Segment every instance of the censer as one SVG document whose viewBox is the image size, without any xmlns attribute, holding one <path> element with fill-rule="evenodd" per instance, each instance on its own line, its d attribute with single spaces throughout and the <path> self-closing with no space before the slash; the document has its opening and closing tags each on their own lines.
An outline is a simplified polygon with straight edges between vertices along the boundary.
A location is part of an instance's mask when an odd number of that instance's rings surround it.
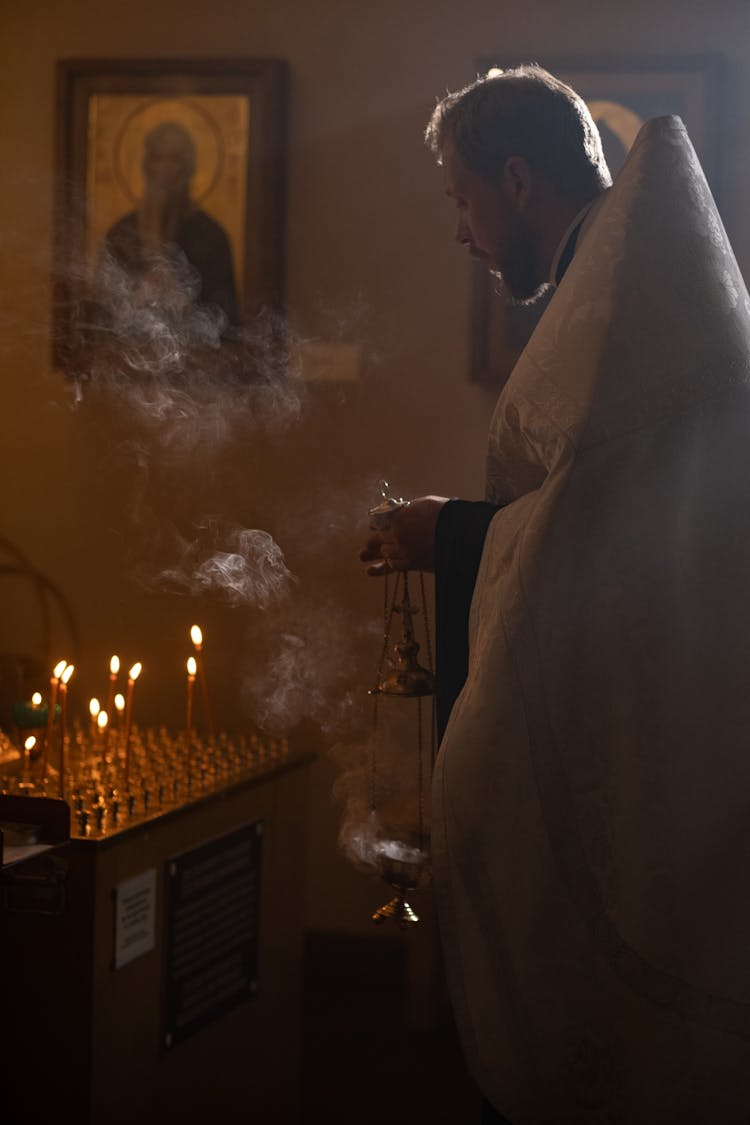
<svg viewBox="0 0 750 1125">
<path fill-rule="evenodd" d="M 372 914 L 373 922 L 380 923 L 389 918 L 405 929 L 420 920 L 405 896 L 429 878 L 428 831 L 426 821 L 426 790 L 430 783 L 436 748 L 435 685 L 423 575 L 418 571 L 419 605 L 412 601 L 409 571 L 396 573 L 393 584 L 384 576 L 383 643 L 374 686 L 370 692 L 373 699 L 373 722 L 370 770 L 370 820 L 377 825 L 381 822 L 381 792 L 389 786 L 382 767 L 383 728 L 388 725 L 399 732 L 390 741 L 396 742 L 400 775 L 405 777 L 411 803 L 391 817 L 392 822 L 374 845 L 376 863 L 383 878 L 395 891 L 394 896 Z M 410 501 L 388 495 L 388 482 L 382 481 L 380 486 L 382 501 L 368 511 L 373 524 L 384 526 L 394 511 L 407 505 Z M 420 645 L 416 638 L 415 617 L 420 617 L 425 643 L 426 666 L 419 662 Z"/>
</svg>

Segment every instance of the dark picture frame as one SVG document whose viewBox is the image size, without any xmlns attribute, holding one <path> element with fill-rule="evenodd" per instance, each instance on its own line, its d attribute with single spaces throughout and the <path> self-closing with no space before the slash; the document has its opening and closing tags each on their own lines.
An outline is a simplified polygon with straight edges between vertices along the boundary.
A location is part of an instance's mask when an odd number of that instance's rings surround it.
<svg viewBox="0 0 750 1125">
<path fill-rule="evenodd" d="M 100 249 L 115 221 L 133 219 L 145 175 L 143 168 L 146 139 L 160 126 L 175 123 L 190 139 L 194 157 L 193 189 L 201 215 L 227 248 L 234 275 L 233 306 L 238 324 L 247 323 L 264 311 L 281 309 L 282 293 L 287 67 L 283 59 L 203 59 L 65 59 L 57 63 L 57 161 L 53 303 L 53 361 L 57 369 L 80 375 L 97 344 L 86 327 L 88 299 Z"/>
<path fill-rule="evenodd" d="M 717 202 L 720 198 L 721 112 L 725 67 L 723 56 L 711 54 L 676 56 L 632 56 L 626 55 L 547 57 L 534 60 L 571 86 L 587 101 L 602 134 L 605 155 L 615 176 L 639 127 L 646 119 L 674 113 L 683 119 Z M 472 265 L 470 381 L 497 389 L 501 389 L 547 304 L 544 296 L 533 306 L 512 306 L 503 299 L 501 285 L 479 261 Z M 484 74 L 493 67 L 508 68 L 528 59 L 509 60 L 501 55 L 481 58 L 477 63 L 477 74 Z"/>
</svg>

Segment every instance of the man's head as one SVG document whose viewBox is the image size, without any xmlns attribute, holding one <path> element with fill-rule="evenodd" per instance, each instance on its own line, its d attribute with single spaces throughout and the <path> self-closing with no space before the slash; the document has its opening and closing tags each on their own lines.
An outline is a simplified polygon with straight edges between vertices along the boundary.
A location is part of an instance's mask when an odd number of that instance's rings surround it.
<svg viewBox="0 0 750 1125">
<path fill-rule="evenodd" d="M 440 100 L 426 128 L 426 142 L 445 169 L 447 191 L 458 207 L 457 239 L 502 275 L 512 296 L 522 301 L 533 296 L 547 279 L 556 246 L 576 213 L 611 183 L 598 131 L 583 100 L 570 88 L 536 65 L 526 65 L 503 72 L 495 72 Z"/>
<path fill-rule="evenodd" d="M 163 122 L 152 129 L 145 137 L 143 156 L 143 171 L 147 187 L 168 193 L 185 193 L 194 174 L 196 163 L 196 153 L 194 141 L 189 131 L 177 122 Z"/>
</svg>

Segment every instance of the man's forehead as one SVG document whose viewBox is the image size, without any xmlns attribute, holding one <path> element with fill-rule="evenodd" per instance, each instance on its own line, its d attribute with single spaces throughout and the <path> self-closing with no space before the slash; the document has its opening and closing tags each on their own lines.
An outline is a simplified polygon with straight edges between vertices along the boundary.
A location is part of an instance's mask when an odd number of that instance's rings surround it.
<svg viewBox="0 0 750 1125">
<path fill-rule="evenodd" d="M 442 151 L 441 156 L 445 188 L 447 195 L 453 195 L 458 191 L 466 175 L 466 168 L 452 144 L 446 144 Z"/>
</svg>

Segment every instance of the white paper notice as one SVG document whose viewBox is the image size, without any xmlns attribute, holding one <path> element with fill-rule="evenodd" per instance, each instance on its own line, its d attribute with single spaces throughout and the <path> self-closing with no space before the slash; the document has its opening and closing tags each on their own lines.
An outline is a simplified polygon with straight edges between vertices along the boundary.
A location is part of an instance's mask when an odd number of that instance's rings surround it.
<svg viewBox="0 0 750 1125">
<path fill-rule="evenodd" d="M 152 868 L 139 875 L 120 883 L 116 888 L 116 905 L 114 967 L 119 968 L 141 955 L 153 949 L 155 945 L 156 891 L 156 869 Z"/>
</svg>

